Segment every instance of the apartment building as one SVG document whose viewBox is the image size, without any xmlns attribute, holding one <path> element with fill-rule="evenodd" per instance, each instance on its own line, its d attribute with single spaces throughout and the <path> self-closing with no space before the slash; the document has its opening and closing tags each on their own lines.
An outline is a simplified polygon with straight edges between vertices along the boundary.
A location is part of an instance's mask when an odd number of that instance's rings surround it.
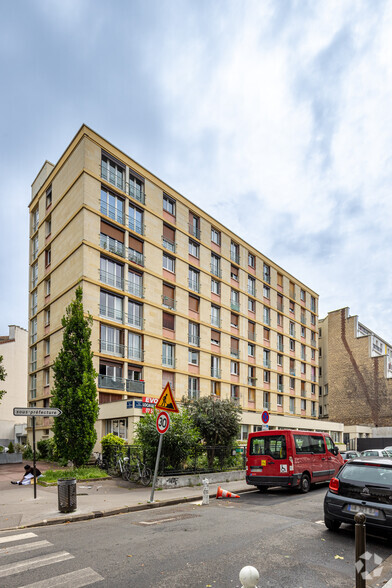
<svg viewBox="0 0 392 588">
<path fill-rule="evenodd" d="M 33 183 L 30 210 L 30 309 L 29 324 L 30 368 L 29 405 L 49 406 L 52 378 L 51 367 L 62 343 L 61 319 L 78 283 L 82 282 L 84 308 L 93 316 L 92 339 L 100 407 L 98 438 L 111 431 L 131 441 L 135 424 L 160 395 L 163 387 L 170 381 L 177 402 L 184 396 L 212 395 L 217 400 L 230 398 L 243 406 L 241 438 L 261 426 L 261 411 L 269 409 L 271 427 L 290 425 L 309 428 L 318 416 L 318 298 L 317 294 L 184 197 L 89 128 L 83 125 L 55 165 L 46 161 Z M 51 419 L 43 417 L 37 424 L 38 438 L 50 435 Z"/>
<path fill-rule="evenodd" d="M 343 422 L 350 439 L 355 436 L 354 425 L 358 428 L 358 437 L 370 435 L 370 429 L 363 429 L 364 426 L 377 427 L 390 425 L 392 416 L 392 346 L 358 320 L 358 316 L 350 316 L 348 307 L 328 313 L 326 318 L 319 321 L 319 355 L 320 359 L 319 374 L 319 417 Z"/>
</svg>

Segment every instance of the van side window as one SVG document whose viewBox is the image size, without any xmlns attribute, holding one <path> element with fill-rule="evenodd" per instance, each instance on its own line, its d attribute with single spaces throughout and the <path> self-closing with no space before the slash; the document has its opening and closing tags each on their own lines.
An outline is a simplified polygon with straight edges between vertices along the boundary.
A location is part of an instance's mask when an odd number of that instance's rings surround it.
<svg viewBox="0 0 392 588">
<path fill-rule="evenodd" d="M 325 448 L 324 441 L 322 436 L 312 436 L 311 439 L 312 448 L 312 452 L 316 454 L 324 454 L 325 452 Z"/>
<path fill-rule="evenodd" d="M 298 454 L 308 454 L 313 452 L 311 442 L 311 436 L 307 435 L 294 435 L 295 446 L 297 455 Z"/>
<path fill-rule="evenodd" d="M 271 436 L 253 437 L 250 442 L 249 455 L 266 455 L 270 456 L 275 459 L 286 459 L 286 439 L 284 435 L 275 435 Z"/>
<path fill-rule="evenodd" d="M 332 453 L 335 446 L 332 440 L 329 436 L 326 436 L 325 438 L 328 451 L 330 451 Z"/>
</svg>

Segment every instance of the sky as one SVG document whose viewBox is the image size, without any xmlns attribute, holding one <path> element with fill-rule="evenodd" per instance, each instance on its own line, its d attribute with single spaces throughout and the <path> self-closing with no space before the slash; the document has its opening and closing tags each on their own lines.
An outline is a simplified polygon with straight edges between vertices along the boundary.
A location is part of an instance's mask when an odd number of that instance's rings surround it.
<svg viewBox="0 0 392 588">
<path fill-rule="evenodd" d="M 392 273 L 387 269 L 392 260 L 392 0 L 113 0 L 2 0 L 0 31 L 0 151 L 0 303 L 0 334 L 8 334 L 8 324 L 28 327 L 28 206 L 31 196 L 31 184 L 46 158 L 55 164 L 83 122 L 104 137 L 319 294 L 319 316 L 346 306 L 369 328 L 392 344 Z"/>
</svg>

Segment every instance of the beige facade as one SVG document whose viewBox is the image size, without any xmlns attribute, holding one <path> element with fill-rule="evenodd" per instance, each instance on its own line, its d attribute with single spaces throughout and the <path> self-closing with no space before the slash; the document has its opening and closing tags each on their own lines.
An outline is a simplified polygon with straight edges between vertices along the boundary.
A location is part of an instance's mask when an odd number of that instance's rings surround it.
<svg viewBox="0 0 392 588">
<path fill-rule="evenodd" d="M 86 126 L 82 127 L 55 166 L 47 162 L 34 182 L 30 210 L 30 317 L 29 334 L 30 356 L 38 357 L 30 371 L 29 402 L 41 406 L 49 405 L 52 376 L 50 368 L 61 346 L 61 319 L 78 283 L 82 281 L 84 306 L 93 316 L 92 342 L 100 405 L 100 419 L 97 424 L 98 438 L 112 430 L 131 440 L 135 424 L 142 414 L 139 404 L 147 397 L 158 397 L 167 381 L 171 383 L 177 402 L 184 396 L 214 395 L 216 399 L 232 398 L 243 407 L 242 438 L 261 424 L 261 412 L 268 409 L 272 417 L 296 417 L 310 422 L 318 416 L 318 298 L 317 294 Z M 39 438 L 50 434 L 51 419 L 42 418 L 37 424 Z M 30 385 L 35 376 L 36 389 Z"/>
<path fill-rule="evenodd" d="M 3 356 L 3 365 L 7 374 L 4 382 L 0 382 L 1 389 L 7 391 L 0 402 L 0 445 L 7 446 L 11 440 L 14 443 L 25 443 L 26 439 L 26 417 L 18 417 L 13 415 L 13 408 L 18 407 L 26 407 L 27 376 L 28 376 L 27 360 L 28 344 L 28 334 L 27 330 L 12 324 L 9 328 L 9 335 L 0 336 L 0 355 Z"/>
<path fill-rule="evenodd" d="M 392 415 L 392 346 L 362 324 L 356 316 L 350 316 L 348 307 L 328 313 L 327 317 L 319 321 L 320 368 L 319 381 L 320 404 L 319 409 L 321 417 L 342 422 L 347 426 L 347 443 L 352 437 L 352 426 L 361 425 L 367 427 L 390 426 Z M 361 430 L 357 433 L 370 434 L 370 430 Z"/>
</svg>

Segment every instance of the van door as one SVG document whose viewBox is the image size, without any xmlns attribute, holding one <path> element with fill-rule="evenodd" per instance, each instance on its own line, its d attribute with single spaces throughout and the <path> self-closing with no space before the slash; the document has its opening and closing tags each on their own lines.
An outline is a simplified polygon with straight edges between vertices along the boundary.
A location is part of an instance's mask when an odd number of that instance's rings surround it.
<svg viewBox="0 0 392 588">
<path fill-rule="evenodd" d="M 332 440 L 329 436 L 325 436 L 325 440 L 327 448 L 327 460 L 329 471 L 330 477 L 334 477 L 342 466 L 344 462 L 339 452 L 337 455 L 334 455 L 335 446 Z"/>
<path fill-rule="evenodd" d="M 276 476 L 284 476 L 289 475 L 286 436 L 285 434 L 262 434 L 264 435 L 252 437 L 250 447 L 248 459 L 249 475 L 258 475 L 275 477 Z"/>
<path fill-rule="evenodd" d="M 328 461 L 328 456 L 324 439 L 323 435 L 311 435 L 311 443 L 313 455 L 313 466 L 314 468 L 313 473 L 314 481 L 326 481 L 330 479 L 330 465 Z"/>
</svg>

